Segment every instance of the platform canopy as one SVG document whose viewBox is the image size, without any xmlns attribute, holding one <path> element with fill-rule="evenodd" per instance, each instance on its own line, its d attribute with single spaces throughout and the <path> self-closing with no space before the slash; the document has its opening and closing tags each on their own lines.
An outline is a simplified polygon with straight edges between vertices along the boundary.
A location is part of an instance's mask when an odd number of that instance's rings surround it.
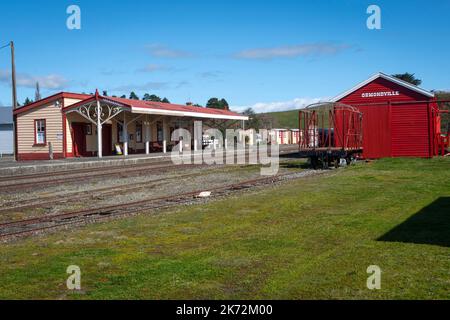
<svg viewBox="0 0 450 320">
<path fill-rule="evenodd" d="M 116 119 L 119 114 L 123 114 L 123 123 L 124 155 L 128 155 L 128 134 L 127 125 L 141 117 L 147 118 L 151 115 L 155 115 L 157 119 L 163 118 L 163 126 L 166 125 L 165 117 L 185 117 L 191 120 L 198 119 L 203 119 L 213 121 L 219 120 L 226 121 L 230 120 L 243 122 L 250 119 L 246 116 L 227 110 L 199 107 L 188 105 L 180 105 L 167 103 L 102 96 L 96 91 L 95 95 L 91 95 L 80 101 L 65 107 L 62 110 L 63 114 L 76 113 L 80 115 L 90 122 L 97 126 L 97 137 L 98 157 L 102 158 L 102 126 L 111 120 L 120 121 Z M 146 132 L 146 153 L 149 153 L 149 122 L 145 120 Z M 166 153 L 167 139 L 166 135 L 163 140 L 163 152 Z M 126 118 L 128 113 L 136 114 L 131 120 L 127 121 Z"/>
<path fill-rule="evenodd" d="M 101 117 L 102 123 L 107 121 L 124 110 L 137 114 L 146 114 L 164 116 L 186 117 L 195 118 L 233 120 L 248 120 L 247 116 L 227 110 L 207 108 L 188 105 L 181 105 L 168 103 L 129 99 L 113 97 L 100 96 L 97 92 L 95 95 L 64 108 L 63 112 L 68 113 L 76 111 L 91 122 L 97 123 L 97 101 L 102 108 Z"/>
</svg>

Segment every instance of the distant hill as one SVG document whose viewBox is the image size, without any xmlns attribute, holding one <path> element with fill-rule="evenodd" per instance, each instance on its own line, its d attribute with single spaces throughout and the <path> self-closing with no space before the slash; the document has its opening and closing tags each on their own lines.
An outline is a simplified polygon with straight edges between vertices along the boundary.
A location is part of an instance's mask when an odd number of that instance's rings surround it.
<svg viewBox="0 0 450 320">
<path fill-rule="evenodd" d="M 295 129 L 299 129 L 299 109 L 295 110 L 284 111 L 276 112 L 272 112 L 259 114 L 262 118 L 263 127 L 268 128 L 276 128 Z M 328 121 L 328 112 L 325 112 L 325 121 Z M 314 107 L 309 110 L 318 109 Z"/>
<path fill-rule="evenodd" d="M 278 128 L 282 128 L 293 129 L 298 128 L 298 116 L 299 110 L 291 110 L 287 111 L 275 112 L 263 113 L 259 115 L 264 119 L 263 121 L 264 127 Z"/>
</svg>

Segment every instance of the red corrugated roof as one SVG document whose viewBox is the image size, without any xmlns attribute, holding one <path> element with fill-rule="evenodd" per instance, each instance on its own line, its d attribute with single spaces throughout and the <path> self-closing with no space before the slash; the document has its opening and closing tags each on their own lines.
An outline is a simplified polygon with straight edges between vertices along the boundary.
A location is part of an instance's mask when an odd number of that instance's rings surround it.
<svg viewBox="0 0 450 320">
<path fill-rule="evenodd" d="M 16 108 L 13 112 L 14 114 L 18 114 L 24 112 L 33 108 L 38 107 L 62 98 L 81 99 L 83 100 L 93 96 L 92 95 L 86 94 L 82 94 L 67 92 L 60 92 L 55 94 L 34 102 L 30 104 L 26 105 Z"/>
<path fill-rule="evenodd" d="M 202 107 L 182 105 L 177 104 L 157 102 L 140 100 L 127 99 L 123 98 L 109 97 L 100 97 L 101 98 L 109 99 L 111 100 L 131 106 L 135 107 L 152 109 L 156 109 L 172 111 L 191 112 L 213 114 L 217 115 L 238 116 L 243 116 L 240 114 L 236 113 L 229 110 L 215 109 Z"/>
<path fill-rule="evenodd" d="M 207 108 L 203 107 L 191 106 L 167 103 L 138 100 L 114 97 L 107 97 L 99 95 L 99 99 L 108 99 L 131 107 L 140 108 L 165 110 L 169 111 L 188 112 L 228 116 L 243 116 L 241 114 L 227 110 Z M 19 108 L 14 111 L 14 115 L 42 105 L 61 98 L 70 98 L 79 99 L 82 100 L 65 108 L 67 109 L 83 104 L 83 102 L 96 97 L 95 95 L 87 94 L 81 94 L 65 92 L 61 92 L 30 104 Z"/>
</svg>

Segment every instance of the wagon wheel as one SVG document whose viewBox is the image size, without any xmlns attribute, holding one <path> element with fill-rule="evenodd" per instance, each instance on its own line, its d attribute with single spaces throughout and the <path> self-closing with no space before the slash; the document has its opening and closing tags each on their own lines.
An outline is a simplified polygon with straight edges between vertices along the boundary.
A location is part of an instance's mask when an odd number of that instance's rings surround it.
<svg viewBox="0 0 450 320">
<path fill-rule="evenodd" d="M 352 162 L 352 156 L 350 155 L 349 154 L 346 158 L 347 167 L 348 166 L 350 166 Z"/>
<path fill-rule="evenodd" d="M 318 158 L 315 156 L 311 156 L 310 158 L 310 162 L 312 167 L 314 170 L 317 169 L 318 165 Z"/>
<path fill-rule="evenodd" d="M 339 158 L 335 158 L 333 162 L 334 163 L 334 167 L 337 169 L 339 166 Z"/>
</svg>

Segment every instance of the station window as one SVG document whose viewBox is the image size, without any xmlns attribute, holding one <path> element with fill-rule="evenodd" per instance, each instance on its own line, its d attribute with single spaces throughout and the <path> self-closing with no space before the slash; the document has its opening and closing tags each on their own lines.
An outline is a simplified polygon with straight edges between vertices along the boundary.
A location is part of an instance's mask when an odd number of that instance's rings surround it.
<svg viewBox="0 0 450 320">
<path fill-rule="evenodd" d="M 136 134 L 135 132 L 136 137 L 136 141 L 137 143 L 141 143 L 142 141 L 142 123 L 138 122 L 136 124 Z"/>
<path fill-rule="evenodd" d="M 117 124 L 117 139 L 119 143 L 123 143 L 124 142 L 123 135 L 123 128 L 122 124 L 118 123 Z"/>
<path fill-rule="evenodd" d="M 35 120 L 35 144 L 39 145 L 43 145 L 46 144 L 46 120 L 44 119 L 39 119 Z"/>
<path fill-rule="evenodd" d="M 163 125 L 161 121 L 157 121 L 156 125 L 157 129 L 157 141 L 163 141 Z"/>
</svg>

